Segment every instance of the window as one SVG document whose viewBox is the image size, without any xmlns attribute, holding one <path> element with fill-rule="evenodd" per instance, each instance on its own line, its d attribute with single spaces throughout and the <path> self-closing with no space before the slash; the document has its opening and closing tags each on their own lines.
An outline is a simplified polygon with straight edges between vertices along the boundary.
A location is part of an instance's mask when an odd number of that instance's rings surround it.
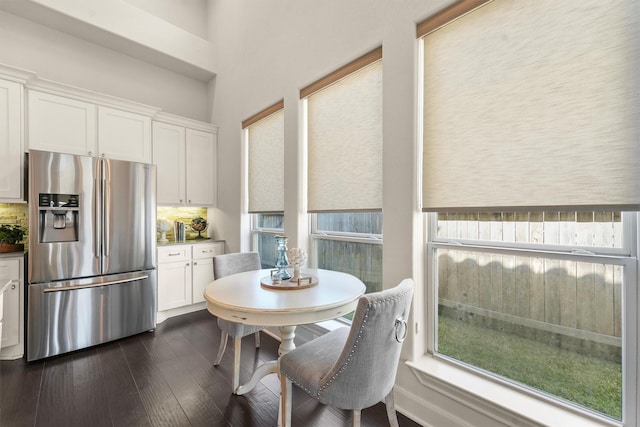
<svg viewBox="0 0 640 427">
<path fill-rule="evenodd" d="M 251 250 L 259 252 L 263 268 L 272 268 L 275 264 L 275 236 L 284 232 L 284 129 L 284 102 L 281 101 L 242 122 L 247 146 L 248 170 L 248 211 L 251 216 Z"/>
<path fill-rule="evenodd" d="M 322 213 L 314 214 L 312 218 L 312 257 L 315 261 L 316 268 L 321 268 L 349 273 L 361 279 L 366 284 L 366 292 L 374 292 L 382 290 L 382 213 L 377 212 L 369 213 Z"/>
<path fill-rule="evenodd" d="M 555 397 L 618 420 L 622 419 L 624 354 L 623 337 L 624 311 L 633 308 L 623 297 L 634 285 L 636 258 L 625 252 L 625 247 L 635 244 L 635 234 L 622 232 L 631 228 L 626 222 L 635 223 L 635 215 L 616 212 L 542 212 L 530 213 L 431 214 L 433 237 L 428 246 L 433 272 L 433 284 L 436 290 L 436 328 L 434 350 L 438 357 L 446 357 L 484 372 Z"/>
<path fill-rule="evenodd" d="M 301 90 L 307 125 L 306 129 L 308 184 L 308 211 L 311 215 L 311 246 L 310 263 L 316 267 L 350 273 L 361 279 L 367 285 L 367 292 L 382 290 L 382 49 L 378 48 Z"/>
<path fill-rule="evenodd" d="M 277 254 L 276 249 L 275 236 L 284 234 L 284 214 L 280 213 L 273 213 L 271 214 L 253 214 L 251 218 L 252 222 L 251 230 L 252 240 L 251 244 L 252 250 L 258 252 L 261 258 L 262 268 L 272 268 L 275 266 Z"/>
<path fill-rule="evenodd" d="M 437 359 L 514 390 L 590 416 L 637 426 L 638 373 L 638 242 L 637 225 L 640 202 L 640 160 L 637 151 L 640 96 L 630 70 L 636 67 L 638 12 L 637 2 L 566 1 L 542 0 L 531 2 L 461 0 L 417 26 L 421 63 L 422 209 L 428 217 L 427 246 L 427 313 L 428 319 L 427 352 Z"/>
</svg>

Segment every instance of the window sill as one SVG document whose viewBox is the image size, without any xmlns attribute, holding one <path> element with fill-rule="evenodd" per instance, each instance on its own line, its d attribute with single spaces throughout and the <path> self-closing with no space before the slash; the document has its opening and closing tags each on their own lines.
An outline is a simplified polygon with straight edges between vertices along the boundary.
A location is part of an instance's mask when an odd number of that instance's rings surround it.
<svg viewBox="0 0 640 427">
<path fill-rule="evenodd" d="M 425 355 L 416 360 L 406 362 L 422 385 L 440 393 L 462 404 L 497 420 L 507 425 L 512 425 L 517 418 L 517 425 L 536 426 L 542 425 L 549 426 L 569 426 L 578 425 L 587 427 L 592 426 L 603 427 L 621 426 L 622 423 L 570 409 L 559 404 L 554 404 L 537 399 L 515 389 L 481 377 L 471 372 L 444 361 Z"/>
</svg>

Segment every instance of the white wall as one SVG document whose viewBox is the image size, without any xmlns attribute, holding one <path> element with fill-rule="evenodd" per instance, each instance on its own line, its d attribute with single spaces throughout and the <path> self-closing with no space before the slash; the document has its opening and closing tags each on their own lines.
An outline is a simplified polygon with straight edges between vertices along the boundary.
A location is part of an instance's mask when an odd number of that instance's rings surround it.
<svg viewBox="0 0 640 427">
<path fill-rule="evenodd" d="M 166 112 L 207 122 L 210 117 L 207 83 L 199 81 L 67 34 L 44 26 L 9 13 L 0 11 L 0 63 L 35 72 L 42 78 L 138 102 L 160 108 Z"/>
<path fill-rule="evenodd" d="M 207 38 L 207 0 L 124 0 L 128 3 L 148 12 L 153 15 L 158 17 L 198 36 L 203 38 Z"/>
<path fill-rule="evenodd" d="M 219 175 L 225 177 L 225 183 L 219 190 L 220 215 L 225 221 L 223 235 L 232 250 L 240 246 L 240 122 L 268 105 L 285 97 L 285 133 L 288 169 L 284 172 L 287 183 L 285 205 L 294 215 L 286 215 L 287 233 L 296 241 L 297 225 L 294 218 L 297 209 L 300 177 L 294 167 L 298 158 L 298 89 L 382 44 L 384 52 L 385 146 L 385 207 L 385 260 L 392 258 L 386 254 L 397 254 L 398 259 L 385 264 L 385 276 L 390 280 L 397 280 L 404 275 L 411 274 L 410 243 L 413 237 L 411 228 L 414 198 L 414 121 L 415 42 L 415 23 L 444 6 L 447 1 L 324 1 L 213 1 L 210 10 L 210 39 L 215 40 L 220 50 L 220 62 L 213 108 L 213 121 L 220 125 L 219 155 L 226 160 L 220 165 Z M 389 208 L 405 206 L 406 210 Z"/>
<path fill-rule="evenodd" d="M 246 230 L 242 231 L 241 121 L 283 98 L 285 102 L 285 223 L 291 246 L 304 245 L 307 231 L 303 208 L 304 178 L 298 165 L 302 158 L 299 89 L 378 46 L 383 45 L 384 151 L 384 225 L 383 274 L 385 286 L 390 288 L 405 277 L 416 277 L 418 285 L 417 302 L 422 300 L 422 271 L 423 261 L 421 216 L 417 208 L 416 94 L 417 58 L 416 23 L 448 5 L 451 1 L 397 0 L 292 0 L 288 1 L 212 0 L 210 7 L 210 37 L 219 45 L 221 62 L 216 82 L 212 121 L 219 125 L 218 208 L 215 212 L 216 236 L 226 240 L 228 252 L 246 248 Z M 425 425 L 444 426 L 461 425 L 498 426 L 495 420 L 456 403 L 446 396 L 421 385 L 407 366 L 401 365 L 396 388 L 396 403 L 399 409 Z M 405 357 L 418 347 L 415 338 L 405 341 Z M 420 304 L 415 304 L 414 313 L 416 319 L 421 319 Z"/>
<path fill-rule="evenodd" d="M 286 233 L 292 246 L 305 246 L 307 233 L 304 206 L 304 177 L 300 165 L 302 158 L 299 89 L 376 47 L 383 45 L 384 147 L 384 216 L 383 277 L 385 286 L 391 287 L 405 277 L 415 277 L 417 285 L 413 316 L 415 322 L 422 320 L 423 260 L 421 215 L 417 209 L 416 74 L 417 54 L 415 23 L 450 4 L 452 0 L 208 0 L 208 39 L 218 44 L 220 61 L 216 77 L 207 84 L 4 12 L 0 12 L 0 63 L 35 71 L 40 77 L 156 106 L 167 112 L 219 124 L 218 147 L 218 209 L 212 210 L 215 237 L 227 240 L 227 251 L 237 251 L 246 244 L 246 231 L 242 229 L 241 121 L 279 100 L 285 98 L 285 145 L 286 149 L 285 192 Z M 401 364 L 396 385 L 396 403 L 400 410 L 425 425 L 442 426 L 503 426 L 472 402 L 461 404 L 449 398 L 456 393 L 439 392 L 421 384 L 407 367 Z M 420 349 L 421 335 L 412 335 L 405 343 L 405 358 Z M 147 0 L 131 0 L 142 8 Z"/>
</svg>

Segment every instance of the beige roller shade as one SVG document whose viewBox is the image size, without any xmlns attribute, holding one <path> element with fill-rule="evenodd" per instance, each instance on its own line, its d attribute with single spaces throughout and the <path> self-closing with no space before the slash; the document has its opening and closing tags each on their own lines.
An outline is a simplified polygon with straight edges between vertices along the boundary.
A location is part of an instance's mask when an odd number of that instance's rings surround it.
<svg viewBox="0 0 640 427">
<path fill-rule="evenodd" d="M 639 46 L 638 28 L 639 2 L 632 0 L 542 0 L 528 1 L 494 0 L 431 32 L 424 37 L 424 105 L 423 211 L 471 210 L 617 207 L 623 209 L 637 209 L 640 205 L 640 162 L 638 66 Z"/>
<path fill-rule="evenodd" d="M 249 213 L 279 213 L 284 211 L 284 116 L 283 103 L 279 103 L 243 122 L 248 132 L 248 186 L 249 196 L 248 209 Z"/>
<path fill-rule="evenodd" d="M 313 93 L 307 97 L 308 126 L 308 212 L 368 211 L 379 211 L 382 207 L 382 61 L 377 59 L 326 87 Z"/>
</svg>

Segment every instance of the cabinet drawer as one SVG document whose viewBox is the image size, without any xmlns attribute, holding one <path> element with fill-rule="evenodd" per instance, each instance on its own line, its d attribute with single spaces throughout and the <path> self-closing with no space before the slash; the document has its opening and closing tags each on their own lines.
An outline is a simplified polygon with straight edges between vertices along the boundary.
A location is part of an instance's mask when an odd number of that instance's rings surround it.
<svg viewBox="0 0 640 427">
<path fill-rule="evenodd" d="M 175 246 L 158 247 L 158 263 L 191 260 L 191 245 L 177 245 Z"/>
<path fill-rule="evenodd" d="M 198 259 L 211 258 L 217 255 L 220 255 L 224 253 L 224 242 L 218 242 L 214 243 L 197 244 L 192 246 L 192 259 Z"/>
<path fill-rule="evenodd" d="M 0 261 L 0 288 L 2 288 L 9 280 L 20 281 L 20 261 L 17 259 L 7 259 Z"/>
</svg>

